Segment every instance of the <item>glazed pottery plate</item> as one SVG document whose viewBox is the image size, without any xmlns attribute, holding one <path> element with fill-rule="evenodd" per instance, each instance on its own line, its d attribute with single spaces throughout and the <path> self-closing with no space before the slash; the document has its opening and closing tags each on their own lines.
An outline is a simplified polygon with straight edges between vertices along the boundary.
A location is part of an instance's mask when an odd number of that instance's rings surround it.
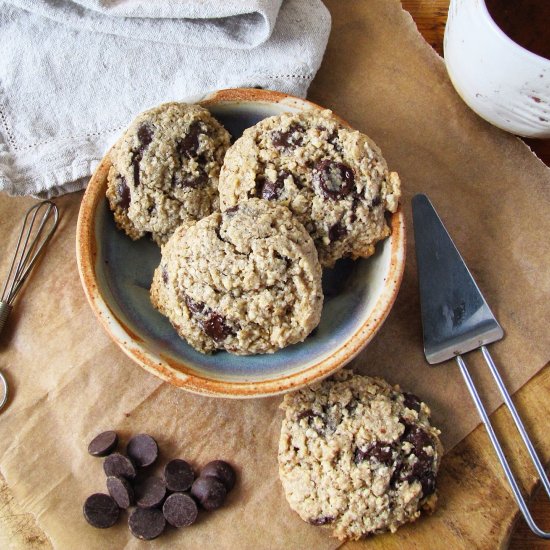
<svg viewBox="0 0 550 550">
<path fill-rule="evenodd" d="M 289 391 L 327 376 L 348 362 L 371 340 L 388 314 L 397 294 L 404 267 L 405 236 L 403 215 L 400 211 L 392 216 L 392 236 L 377 245 L 376 254 L 370 258 L 356 261 L 340 260 L 334 268 L 323 272 L 324 305 L 320 324 L 304 342 L 290 346 L 273 354 L 246 356 L 235 356 L 223 351 L 208 356 L 197 352 L 179 337 L 169 321 L 153 308 L 149 299 L 149 290 L 154 270 L 160 262 L 160 249 L 153 241 L 146 239 L 134 241 L 117 229 L 105 196 L 110 161 L 108 153 L 91 179 L 83 199 L 77 228 L 77 260 L 84 289 L 92 308 L 109 334 L 125 353 L 145 369 L 175 385 L 196 393 L 229 397 L 257 397 Z M 217 92 L 200 101 L 225 127 L 237 139 L 245 129 L 266 117 L 286 112 L 320 108 L 312 103 L 279 93 L 261 90 L 236 89 Z"/>
</svg>

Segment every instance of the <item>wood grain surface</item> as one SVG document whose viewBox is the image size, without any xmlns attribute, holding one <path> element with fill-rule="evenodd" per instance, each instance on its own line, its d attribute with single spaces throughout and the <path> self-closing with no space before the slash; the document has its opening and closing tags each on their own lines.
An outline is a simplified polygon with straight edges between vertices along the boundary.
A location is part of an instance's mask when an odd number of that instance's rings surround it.
<svg viewBox="0 0 550 550">
<path fill-rule="evenodd" d="M 393 535 L 383 535 L 359 542 L 344 545 L 345 550 L 442 549 L 483 549 L 508 548 L 518 550 L 549 548 L 549 544 L 532 535 L 521 519 L 513 529 L 518 514 L 516 505 L 484 429 L 480 426 L 444 458 L 439 484 L 440 492 L 440 505 L 435 514 L 403 528 Z M 550 442 L 545 420 L 550 413 L 550 364 L 549 364 L 513 397 L 537 448 L 545 463 L 550 459 Z M 36 525 L 34 518 L 25 512 L 13 499 L 12 493 L 0 475 L 0 549 L 46 549 L 51 547 L 46 536 Z M 533 492 L 536 484 L 535 474 L 506 409 L 502 407 L 491 416 L 497 432 L 505 441 L 513 469 L 517 472 L 525 494 Z M 403 0 L 403 5 L 412 15 L 425 39 L 441 54 L 448 0 Z M 541 491 L 541 497 L 535 501 L 534 514 L 542 528 L 550 531 L 550 506 Z M 548 142 L 534 146 L 548 150 Z"/>
</svg>

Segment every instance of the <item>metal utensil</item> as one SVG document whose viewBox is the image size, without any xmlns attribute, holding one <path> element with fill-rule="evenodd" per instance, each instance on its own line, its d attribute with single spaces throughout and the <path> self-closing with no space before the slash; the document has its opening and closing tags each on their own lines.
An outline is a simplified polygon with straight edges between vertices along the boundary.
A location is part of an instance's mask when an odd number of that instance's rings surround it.
<svg viewBox="0 0 550 550">
<path fill-rule="evenodd" d="M 25 215 L 10 268 L 3 288 L 0 300 L 0 334 L 5 327 L 15 299 L 18 294 L 47 243 L 52 236 L 58 224 L 59 214 L 57 206 L 52 201 L 43 201 L 32 206 Z M 0 402 L 0 410 L 4 407 L 8 399 L 8 385 L 4 375 L 0 372 L 0 382 L 3 392 Z"/>
<path fill-rule="evenodd" d="M 550 483 L 543 466 L 537 455 L 516 409 L 486 346 L 502 338 L 504 333 L 491 311 L 437 213 L 426 195 L 419 194 L 412 199 L 413 219 L 417 258 L 425 355 L 429 364 L 436 364 L 454 357 L 459 367 L 505 473 L 519 507 L 530 529 L 541 538 L 550 539 L 550 533 L 543 531 L 535 524 L 504 454 L 476 388 L 461 355 L 476 349 L 480 349 L 509 410 L 547 493 L 550 498 Z"/>
</svg>

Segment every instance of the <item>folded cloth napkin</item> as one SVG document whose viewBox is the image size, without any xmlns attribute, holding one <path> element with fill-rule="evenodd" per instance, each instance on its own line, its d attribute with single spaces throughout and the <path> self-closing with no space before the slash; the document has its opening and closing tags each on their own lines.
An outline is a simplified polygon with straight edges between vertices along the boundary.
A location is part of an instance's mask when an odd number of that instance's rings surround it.
<svg viewBox="0 0 550 550">
<path fill-rule="evenodd" d="M 0 190 L 12 194 L 29 194 L 49 197 L 83 188 L 104 153 L 136 114 L 159 103 L 172 100 L 193 101 L 213 90 L 234 87 L 260 87 L 277 90 L 303 97 L 322 60 L 330 29 L 330 15 L 320 0 L 159 0 L 0 0 L 0 35 L 3 47 L 0 62 Z"/>
</svg>

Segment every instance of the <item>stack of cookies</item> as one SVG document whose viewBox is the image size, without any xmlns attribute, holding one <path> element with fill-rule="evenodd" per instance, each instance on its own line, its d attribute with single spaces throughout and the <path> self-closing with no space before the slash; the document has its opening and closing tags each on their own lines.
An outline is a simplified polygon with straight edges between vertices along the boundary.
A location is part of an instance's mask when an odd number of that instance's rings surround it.
<svg viewBox="0 0 550 550">
<path fill-rule="evenodd" d="M 397 211 L 401 184 L 396 172 L 390 172 L 378 148 L 368 137 L 341 124 L 329 111 L 315 110 L 269 117 L 248 129 L 231 146 L 231 136 L 207 110 L 197 104 L 167 103 L 140 114 L 112 149 L 107 195 L 117 226 L 135 240 L 149 234 L 162 248 L 162 260 L 154 275 L 151 291 L 152 304 L 171 321 L 179 335 L 203 354 L 222 349 L 238 355 L 269 353 L 304 340 L 320 321 L 323 299 L 321 281 L 322 267 L 332 267 L 340 257 L 362 258 L 373 255 L 376 243 L 390 234 L 385 214 Z"/>
</svg>

